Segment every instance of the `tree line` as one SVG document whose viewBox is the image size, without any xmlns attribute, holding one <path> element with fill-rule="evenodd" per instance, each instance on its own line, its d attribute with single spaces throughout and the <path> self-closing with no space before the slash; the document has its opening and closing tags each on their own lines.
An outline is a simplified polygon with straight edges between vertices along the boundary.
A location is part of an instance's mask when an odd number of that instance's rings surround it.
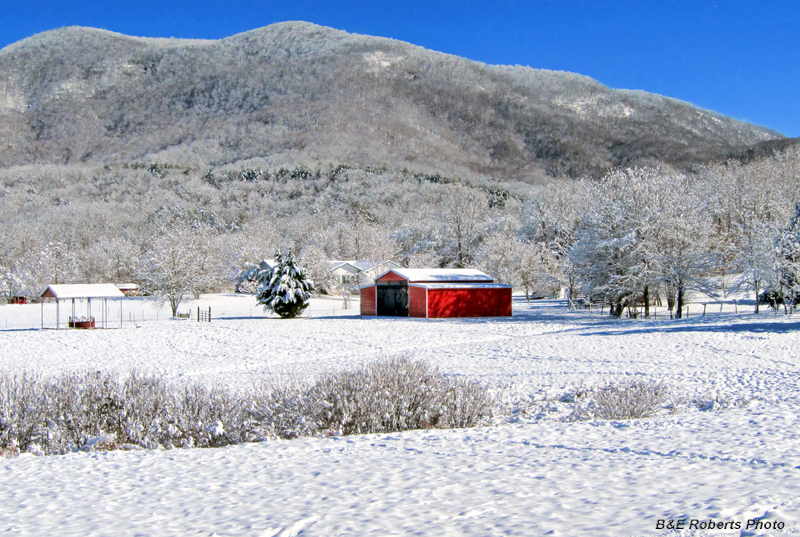
<svg viewBox="0 0 800 537">
<path fill-rule="evenodd" d="M 48 283 L 135 282 L 151 293 L 166 284 L 155 279 L 171 270 L 188 276 L 190 294 L 230 288 L 241 271 L 278 250 L 293 249 L 323 293 L 328 284 L 327 259 L 394 260 L 408 267 L 478 267 L 532 295 L 566 290 L 569 297 L 583 296 L 603 302 L 617 316 L 629 307 L 665 300 L 678 316 L 693 291 L 722 295 L 743 288 L 790 308 L 797 296 L 798 251 L 796 202 L 800 201 L 800 151 L 791 149 L 777 155 L 747 163 L 714 164 L 692 175 L 669 167 L 619 168 L 598 179 L 556 179 L 542 185 L 448 177 L 408 171 L 334 166 L 269 170 L 242 168 L 191 169 L 154 163 L 125 165 L 25 167 L 0 170 L 0 294 L 35 297 Z"/>
</svg>

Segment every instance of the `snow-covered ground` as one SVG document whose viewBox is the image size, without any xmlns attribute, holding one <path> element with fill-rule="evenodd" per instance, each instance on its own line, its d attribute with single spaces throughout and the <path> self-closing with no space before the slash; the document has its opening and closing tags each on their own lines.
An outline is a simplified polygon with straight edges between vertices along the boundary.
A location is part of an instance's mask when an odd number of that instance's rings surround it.
<svg viewBox="0 0 800 537">
<path fill-rule="evenodd" d="M 35 370 L 46 374 L 85 369 L 158 372 L 172 380 L 245 387 L 260 377 L 306 377 L 326 371 L 352 368 L 383 356 L 403 355 L 432 362 L 444 372 L 481 381 L 492 387 L 513 413 L 487 428 L 269 442 L 223 448 L 140 452 L 81 453 L 50 457 L 25 456 L 0 460 L 0 531 L 10 535 L 582 535 L 800 535 L 800 317 L 751 313 L 752 306 L 709 306 L 705 317 L 694 304 L 689 319 L 669 321 L 661 311 L 657 320 L 613 320 L 603 315 L 567 311 L 562 301 L 515 302 L 513 319 L 362 319 L 335 299 L 315 299 L 302 320 L 268 319 L 249 297 L 212 294 L 180 309 L 212 307 L 213 322 L 175 321 L 143 299 L 125 300 L 122 329 L 86 331 L 40 330 L 40 306 L 0 306 L 0 359 L 4 370 Z M 683 404 L 681 413 L 630 422 L 562 422 L 571 404 L 559 401 L 565 393 L 628 378 L 662 381 L 684 400 L 706 400 L 710 411 Z M 659 518 L 742 523 L 738 530 L 659 530 Z M 783 524 L 784 530 L 745 530 L 748 518 Z M 44 313 L 54 318 L 54 306 Z"/>
</svg>

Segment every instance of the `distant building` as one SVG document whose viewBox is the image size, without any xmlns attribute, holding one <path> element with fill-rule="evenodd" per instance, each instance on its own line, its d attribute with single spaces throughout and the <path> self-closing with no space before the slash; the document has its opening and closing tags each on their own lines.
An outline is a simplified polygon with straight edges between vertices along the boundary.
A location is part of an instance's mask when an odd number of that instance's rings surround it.
<svg viewBox="0 0 800 537">
<path fill-rule="evenodd" d="M 122 283 L 120 284 L 114 284 L 126 297 L 131 296 L 139 296 L 139 285 L 132 283 Z"/>
<path fill-rule="evenodd" d="M 346 261 L 338 260 L 328 261 L 329 270 L 333 281 L 331 292 L 340 293 L 346 289 L 354 291 L 361 285 L 374 282 L 375 277 L 393 268 L 401 269 L 400 265 L 392 261 L 360 261 L 350 260 Z"/>
<path fill-rule="evenodd" d="M 237 276 L 235 280 L 235 293 L 255 294 L 260 284 L 261 276 L 262 271 L 267 271 L 271 274 L 277 265 L 277 262 L 273 259 L 263 259 L 257 264 L 247 263 L 242 270 Z"/>
<path fill-rule="evenodd" d="M 263 259 L 263 260 L 259 262 L 258 268 L 261 270 L 274 270 L 277 265 L 277 261 L 274 259 Z"/>
</svg>

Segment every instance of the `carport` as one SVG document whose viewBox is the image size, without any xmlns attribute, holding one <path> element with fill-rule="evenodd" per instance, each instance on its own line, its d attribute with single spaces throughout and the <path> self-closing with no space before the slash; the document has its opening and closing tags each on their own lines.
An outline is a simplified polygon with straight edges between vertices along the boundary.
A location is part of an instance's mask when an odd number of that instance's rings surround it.
<svg viewBox="0 0 800 537">
<path fill-rule="evenodd" d="M 61 301 L 71 304 L 70 314 L 67 324 L 67 328 L 107 328 L 109 307 L 108 300 L 110 299 L 119 301 L 120 315 L 120 327 L 122 327 L 122 299 L 124 295 L 114 284 L 51 284 L 39 295 L 42 299 L 41 306 L 41 327 L 44 328 L 44 298 L 54 298 L 56 305 L 56 329 L 60 328 Z M 99 304 L 100 321 L 98 326 L 92 307 L 92 300 Z M 85 315 L 80 315 L 76 308 L 85 301 Z"/>
</svg>

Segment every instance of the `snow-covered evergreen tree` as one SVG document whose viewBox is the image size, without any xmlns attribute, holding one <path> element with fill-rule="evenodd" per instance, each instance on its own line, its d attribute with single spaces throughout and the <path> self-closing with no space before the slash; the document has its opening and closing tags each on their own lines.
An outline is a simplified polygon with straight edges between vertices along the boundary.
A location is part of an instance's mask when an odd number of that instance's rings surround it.
<svg viewBox="0 0 800 537">
<path fill-rule="evenodd" d="M 800 296 L 800 203 L 796 203 L 795 208 L 795 216 L 791 218 L 788 228 L 782 229 L 776 241 L 776 255 L 780 279 L 779 284 L 784 306 L 788 313 L 792 312 Z"/>
<path fill-rule="evenodd" d="M 283 318 L 294 318 L 307 308 L 309 299 L 314 289 L 314 283 L 307 277 L 305 268 L 298 264 L 290 248 L 285 255 L 277 251 L 275 258 L 277 263 L 269 279 L 260 286 L 256 294 L 257 302 L 265 307 L 265 311 L 271 311 Z"/>
</svg>

